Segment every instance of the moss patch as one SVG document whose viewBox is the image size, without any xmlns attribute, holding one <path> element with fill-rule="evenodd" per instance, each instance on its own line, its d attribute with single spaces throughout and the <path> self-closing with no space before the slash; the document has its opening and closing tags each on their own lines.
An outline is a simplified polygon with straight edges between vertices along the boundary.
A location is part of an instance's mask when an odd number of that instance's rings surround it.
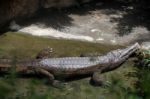
<svg viewBox="0 0 150 99">
<path fill-rule="evenodd" d="M 119 46 L 104 45 L 102 44 L 90 43 L 78 41 L 64 40 L 55 39 L 45 38 L 37 37 L 23 34 L 15 33 L 8 32 L 0 36 L 0 57 L 8 57 L 13 54 L 15 54 L 20 58 L 34 58 L 37 53 L 44 48 L 48 47 L 49 46 L 53 48 L 54 50 L 54 57 L 74 56 L 78 56 L 82 53 L 93 53 L 97 52 L 102 53 L 108 52 L 108 51 L 113 49 L 117 49 Z"/>
</svg>

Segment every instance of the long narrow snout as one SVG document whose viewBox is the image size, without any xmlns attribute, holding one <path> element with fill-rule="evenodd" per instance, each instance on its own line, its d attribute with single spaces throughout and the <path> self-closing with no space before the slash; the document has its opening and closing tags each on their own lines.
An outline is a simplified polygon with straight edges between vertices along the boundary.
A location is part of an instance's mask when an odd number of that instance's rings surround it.
<svg viewBox="0 0 150 99">
<path fill-rule="evenodd" d="M 102 72 L 110 71 L 115 69 L 121 66 L 121 64 L 127 60 L 131 55 L 132 54 L 136 52 L 137 50 L 141 48 L 139 44 L 137 43 L 134 44 L 124 49 L 121 49 L 115 50 L 107 54 L 107 57 L 106 55 L 105 60 L 108 60 L 104 62 L 107 63 L 111 63 L 109 65 L 103 68 Z"/>
<path fill-rule="evenodd" d="M 136 51 L 140 49 L 142 47 L 137 43 L 135 43 L 135 44 L 128 47 L 122 50 L 121 50 L 120 54 L 121 52 L 120 58 L 127 58 Z"/>
</svg>

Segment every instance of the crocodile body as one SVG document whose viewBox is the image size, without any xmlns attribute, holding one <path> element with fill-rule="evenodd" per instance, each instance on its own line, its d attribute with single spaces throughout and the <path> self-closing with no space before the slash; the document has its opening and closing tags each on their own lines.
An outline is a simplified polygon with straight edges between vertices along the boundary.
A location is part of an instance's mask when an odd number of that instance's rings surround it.
<svg viewBox="0 0 150 99">
<path fill-rule="evenodd" d="M 29 61 L 19 62 L 17 63 L 16 68 L 16 72 L 23 73 L 29 73 L 31 72 L 43 74 L 49 77 L 50 81 L 52 85 L 55 85 L 57 81 L 55 79 L 56 76 L 70 77 L 80 75 L 92 75 L 92 79 L 96 82 L 101 83 L 96 77 L 97 72 L 104 73 L 102 72 L 107 72 L 117 68 L 130 57 L 131 54 L 135 53 L 140 47 L 138 43 L 136 43 L 124 49 L 120 49 L 112 51 L 106 54 L 101 56 L 91 57 L 75 57 L 57 58 L 53 58 L 37 59 Z M 4 69 L 7 68 L 11 67 L 10 65 L 10 61 L 8 60 L 1 60 L 0 63 L 0 67 L 1 71 L 8 71 Z"/>
</svg>

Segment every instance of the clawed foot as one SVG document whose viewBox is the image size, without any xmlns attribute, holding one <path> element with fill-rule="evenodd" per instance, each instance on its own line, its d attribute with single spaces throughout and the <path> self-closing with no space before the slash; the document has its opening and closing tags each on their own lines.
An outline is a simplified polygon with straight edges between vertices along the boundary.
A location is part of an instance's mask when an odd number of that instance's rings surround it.
<svg viewBox="0 0 150 99">
<path fill-rule="evenodd" d="M 95 80 L 91 79 L 90 81 L 90 85 L 91 84 L 94 86 L 102 86 L 103 84 L 104 83 L 100 80 Z"/>
<path fill-rule="evenodd" d="M 105 88 L 112 86 L 111 85 L 111 83 L 107 81 L 108 82 L 103 82 L 103 83 L 102 87 Z"/>
<path fill-rule="evenodd" d="M 96 80 L 95 82 L 95 80 L 91 80 L 90 83 L 94 86 L 98 87 L 102 87 L 105 88 L 110 86 L 110 82 L 104 82 L 100 80 Z"/>
</svg>

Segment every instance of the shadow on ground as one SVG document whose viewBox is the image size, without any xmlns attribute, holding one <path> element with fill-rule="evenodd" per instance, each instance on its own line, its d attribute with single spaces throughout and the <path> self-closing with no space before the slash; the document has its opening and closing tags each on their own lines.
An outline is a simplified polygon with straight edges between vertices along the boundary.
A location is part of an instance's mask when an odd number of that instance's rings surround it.
<svg viewBox="0 0 150 99">
<path fill-rule="evenodd" d="M 137 27 L 141 27 L 147 29 L 149 32 L 150 28 L 150 21 L 149 15 L 150 17 L 149 10 L 150 9 L 145 9 L 141 7 L 137 7 L 137 5 L 133 3 L 126 3 L 115 1 L 109 1 L 105 0 L 103 1 L 97 1 L 81 5 L 82 6 L 75 6 L 70 8 L 56 9 L 52 8 L 48 9 L 42 9 L 39 11 L 37 13 L 34 17 L 26 19 L 20 20 L 21 19 L 16 19 L 17 23 L 22 26 L 24 27 L 29 26 L 33 24 L 35 24 L 39 26 L 48 28 L 53 28 L 60 31 L 64 29 L 69 28 L 72 26 L 74 26 L 72 31 L 70 32 L 80 33 L 79 29 L 82 29 L 82 33 L 85 34 L 89 32 L 88 36 L 89 35 L 95 35 L 90 32 L 90 29 L 96 28 L 100 29 L 104 27 L 103 26 L 106 28 L 111 28 L 111 27 L 107 25 L 113 25 L 110 23 L 117 23 L 117 25 L 115 26 L 111 26 L 113 27 L 112 32 L 113 30 L 115 31 L 114 33 L 119 35 L 120 36 L 128 35 L 131 34 L 133 29 Z M 137 40 L 138 41 L 145 41 L 149 40 L 149 36 L 150 34 L 145 34 L 143 33 L 142 37 L 137 34 L 139 33 L 136 33 L 138 37 Z M 95 15 L 99 17 L 100 18 L 95 20 L 102 20 L 108 19 L 106 18 L 108 17 L 110 20 L 110 22 L 107 22 L 103 21 L 103 23 L 99 23 L 99 21 L 96 21 L 91 18 L 93 15 L 93 11 Z M 83 23 L 84 26 L 84 21 L 86 25 L 81 28 L 80 27 L 79 25 Z M 74 20 L 79 17 L 82 16 L 84 16 L 80 19 L 78 20 Z M 86 26 L 87 23 L 93 21 L 93 23 Z M 101 15 L 104 15 L 105 18 L 101 19 Z M 104 33 L 106 33 L 108 29 L 104 29 Z M 116 15 L 117 17 L 111 17 L 111 15 Z M 121 15 L 121 17 L 119 17 L 117 16 Z M 112 34 L 112 33 L 110 30 L 109 32 Z M 86 20 L 89 22 L 85 22 Z M 77 23 L 78 25 L 75 24 Z M 143 32 L 145 31 L 140 31 Z"/>
<path fill-rule="evenodd" d="M 26 19 L 20 20 L 16 19 L 20 25 L 24 26 L 28 26 L 34 23 L 38 24 L 42 24 L 46 27 L 51 27 L 55 29 L 61 30 L 63 28 L 67 26 L 71 26 L 73 25 L 72 21 L 73 21 L 72 17 L 68 16 L 72 14 L 82 16 L 84 16 L 91 13 L 91 11 L 102 10 L 106 10 L 106 11 L 102 13 L 105 13 L 107 15 L 116 13 L 118 9 L 120 10 L 122 10 L 122 6 L 126 5 L 127 4 L 123 4 L 119 2 L 116 3 L 116 2 L 97 1 L 89 3 L 83 5 L 71 7 L 70 8 L 56 9 L 51 8 L 49 9 L 42 9 L 39 11 L 37 13 L 34 17 Z M 121 6 L 121 9 L 120 8 Z"/>
<path fill-rule="evenodd" d="M 119 23 L 117 28 L 119 32 L 117 33 L 121 36 L 126 35 L 132 32 L 130 31 L 135 27 L 144 27 L 149 30 L 150 30 L 150 16 L 149 12 L 150 10 L 148 9 L 143 9 L 137 8 L 137 9 L 133 7 L 133 9 L 126 9 L 126 14 L 122 16 L 124 17 L 120 18 L 114 18 L 110 21 L 113 21 L 111 22 L 118 21 L 118 23 Z"/>
</svg>

